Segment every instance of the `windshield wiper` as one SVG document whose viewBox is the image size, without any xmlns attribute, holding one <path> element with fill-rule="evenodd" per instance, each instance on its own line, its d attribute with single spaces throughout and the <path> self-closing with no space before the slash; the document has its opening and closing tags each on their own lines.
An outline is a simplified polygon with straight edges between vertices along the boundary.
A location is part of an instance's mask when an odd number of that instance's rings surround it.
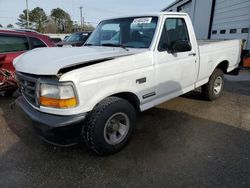
<svg viewBox="0 0 250 188">
<path fill-rule="evenodd" d="M 127 51 L 129 51 L 128 47 L 127 49 L 126 46 L 124 46 L 120 44 L 119 44 L 105 43 L 100 46 L 116 47 L 120 47 Z"/>
</svg>

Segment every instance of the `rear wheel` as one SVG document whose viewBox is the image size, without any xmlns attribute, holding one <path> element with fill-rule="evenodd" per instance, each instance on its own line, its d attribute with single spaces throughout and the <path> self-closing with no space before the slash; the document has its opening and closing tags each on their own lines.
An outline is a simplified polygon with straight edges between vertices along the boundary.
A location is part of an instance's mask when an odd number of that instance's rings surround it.
<svg viewBox="0 0 250 188">
<path fill-rule="evenodd" d="M 100 155 L 105 155 L 115 153 L 119 151 L 124 147 L 125 147 L 128 142 L 131 138 L 136 118 L 136 112 L 133 106 L 127 101 L 123 99 L 116 97 L 109 97 L 100 103 L 91 111 L 87 117 L 84 125 L 82 131 L 82 136 L 86 144 L 91 150 Z"/>
<path fill-rule="evenodd" d="M 202 86 L 202 93 L 206 99 L 212 101 L 220 97 L 222 93 L 224 85 L 224 75 L 223 71 L 219 69 L 215 69 L 211 76 L 210 75 L 209 81 L 208 83 Z"/>
</svg>

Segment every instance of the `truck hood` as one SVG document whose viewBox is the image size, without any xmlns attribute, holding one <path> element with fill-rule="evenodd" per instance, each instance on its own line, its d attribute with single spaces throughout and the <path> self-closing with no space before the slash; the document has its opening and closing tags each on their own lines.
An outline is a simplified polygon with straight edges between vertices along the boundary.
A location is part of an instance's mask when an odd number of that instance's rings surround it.
<svg viewBox="0 0 250 188">
<path fill-rule="evenodd" d="M 117 48 L 109 47 L 99 47 L 94 46 L 90 47 L 84 47 L 62 48 L 55 47 L 51 48 L 40 48 L 32 50 L 22 55 L 15 59 L 13 64 L 17 71 L 25 73 L 40 75 L 57 75 L 60 70 L 69 67 L 81 64 L 82 65 L 94 61 L 102 62 L 100 61 L 104 60 L 117 58 L 119 57 L 131 55 L 147 51 L 147 49 L 129 49 L 128 51 L 122 48 L 116 47 Z"/>
</svg>

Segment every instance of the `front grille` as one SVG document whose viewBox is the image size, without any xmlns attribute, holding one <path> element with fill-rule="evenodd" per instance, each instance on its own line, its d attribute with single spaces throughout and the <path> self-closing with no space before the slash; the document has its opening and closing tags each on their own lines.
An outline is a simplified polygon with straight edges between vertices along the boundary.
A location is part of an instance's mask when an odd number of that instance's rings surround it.
<svg viewBox="0 0 250 188">
<path fill-rule="evenodd" d="M 37 98 L 36 93 L 36 86 L 38 78 L 34 76 L 31 75 L 18 72 L 16 72 L 16 79 L 17 79 L 20 90 L 25 99 L 33 105 L 36 106 L 38 106 Z"/>
</svg>

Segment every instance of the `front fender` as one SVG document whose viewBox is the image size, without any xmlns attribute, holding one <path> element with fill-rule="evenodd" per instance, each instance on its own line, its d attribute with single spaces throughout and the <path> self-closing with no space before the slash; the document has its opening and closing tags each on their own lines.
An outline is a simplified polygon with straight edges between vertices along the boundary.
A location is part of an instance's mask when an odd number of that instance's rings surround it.
<svg viewBox="0 0 250 188">
<path fill-rule="evenodd" d="M 150 93 L 155 91 L 155 73 L 153 56 L 151 51 L 146 52 L 130 56 L 124 57 L 109 61 L 78 69 L 72 71 L 65 74 L 61 76 L 60 81 L 71 81 L 75 84 L 79 100 L 79 106 L 73 111 L 76 112 L 83 113 L 91 111 L 94 107 L 94 106 L 107 97 L 120 93 L 128 92 L 136 95 L 140 102 L 142 101 L 143 95 Z M 145 78 L 145 83 L 138 83 L 136 80 Z"/>
</svg>

